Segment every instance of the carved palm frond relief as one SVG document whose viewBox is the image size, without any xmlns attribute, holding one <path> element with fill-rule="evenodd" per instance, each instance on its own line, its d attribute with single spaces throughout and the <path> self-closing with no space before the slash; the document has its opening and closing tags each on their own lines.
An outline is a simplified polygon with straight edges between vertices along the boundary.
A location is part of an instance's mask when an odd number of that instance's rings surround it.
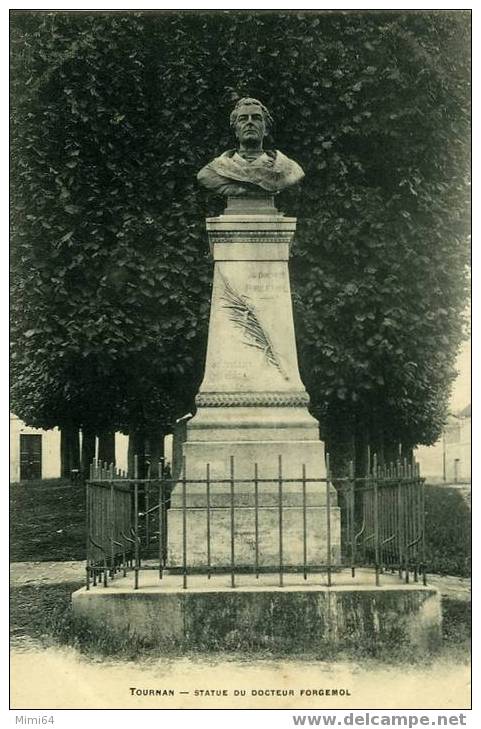
<svg viewBox="0 0 481 729">
<path fill-rule="evenodd" d="M 262 351 L 267 362 L 276 368 L 287 381 L 289 378 L 281 362 L 280 357 L 273 346 L 266 328 L 261 323 L 259 316 L 254 307 L 246 296 L 237 292 L 225 277 L 220 271 L 219 274 L 224 286 L 224 291 L 220 299 L 226 302 L 224 308 L 229 309 L 229 319 L 244 333 L 244 343 L 249 346 Z"/>
</svg>

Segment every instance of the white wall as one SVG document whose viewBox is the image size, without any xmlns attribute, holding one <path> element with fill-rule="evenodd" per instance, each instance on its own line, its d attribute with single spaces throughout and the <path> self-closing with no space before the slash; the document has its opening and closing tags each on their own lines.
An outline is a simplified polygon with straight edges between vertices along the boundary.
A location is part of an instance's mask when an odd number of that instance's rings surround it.
<svg viewBox="0 0 481 729">
<path fill-rule="evenodd" d="M 446 465 L 446 477 L 448 481 L 453 481 L 457 478 L 458 481 L 470 480 L 471 476 L 471 418 L 460 418 L 457 423 L 452 425 L 445 437 Z"/>
<path fill-rule="evenodd" d="M 42 435 L 42 478 L 60 478 L 60 431 L 56 428 L 47 431 L 27 426 L 16 415 L 10 415 L 10 466 L 11 482 L 18 482 L 20 479 L 20 435 L 25 434 Z"/>
<path fill-rule="evenodd" d="M 420 446 L 415 451 L 415 458 L 420 463 L 421 476 L 443 480 L 443 451 L 445 454 L 446 482 L 454 482 L 457 473 L 457 481 L 471 480 L 471 417 L 450 417 L 443 436 L 434 446 Z M 454 465 L 457 460 L 457 466 Z"/>
<path fill-rule="evenodd" d="M 173 452 L 173 434 L 167 434 L 164 439 L 164 453 L 165 463 L 169 463 L 172 468 Z"/>
<path fill-rule="evenodd" d="M 128 470 L 128 436 L 121 433 L 115 433 L 115 445 L 116 467 L 126 471 Z"/>
<path fill-rule="evenodd" d="M 422 477 L 434 477 L 437 479 L 442 480 L 443 474 L 443 450 L 442 439 L 432 446 L 419 446 L 414 452 L 415 460 L 420 464 L 420 472 Z"/>
</svg>

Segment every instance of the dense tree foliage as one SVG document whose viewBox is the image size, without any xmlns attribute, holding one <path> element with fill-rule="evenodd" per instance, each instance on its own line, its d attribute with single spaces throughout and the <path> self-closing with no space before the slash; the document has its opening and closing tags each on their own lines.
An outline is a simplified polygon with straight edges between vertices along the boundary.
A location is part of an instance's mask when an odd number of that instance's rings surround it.
<svg viewBox="0 0 481 729">
<path fill-rule="evenodd" d="M 244 94 L 260 97 L 275 116 L 274 145 L 301 163 L 307 175 L 301 191 L 280 195 L 279 206 L 299 219 L 292 266 L 297 333 L 303 377 L 329 440 L 354 439 L 356 432 L 377 445 L 429 443 L 437 438 L 445 415 L 463 324 L 468 259 L 469 81 L 469 14 L 464 12 L 223 12 L 215 13 L 13 13 L 12 52 L 13 408 L 28 422 L 44 426 L 67 423 L 97 431 L 164 429 L 191 404 L 201 376 L 208 314 L 210 270 L 204 228 L 204 214 L 219 212 L 223 201 L 208 200 L 195 184 L 196 171 L 214 155 L 234 145 L 226 122 L 234 101 Z"/>
<path fill-rule="evenodd" d="M 195 216 L 173 197 L 174 185 L 182 185 L 180 174 L 172 175 L 172 163 L 165 159 L 173 131 L 162 126 L 159 115 L 158 85 L 150 81 L 153 47 L 146 47 L 144 23 L 132 16 L 68 16 L 42 13 L 14 18 L 23 32 L 14 33 L 13 116 L 14 208 L 13 406 L 29 422 L 43 426 L 76 424 L 89 433 L 118 427 L 131 431 L 166 430 L 174 415 L 189 405 L 195 391 L 194 362 L 201 361 L 206 331 L 197 325 L 199 317 L 205 321 L 208 308 L 208 266 L 205 252 L 200 244 L 202 212 Z M 194 195 L 194 180 L 186 178 L 182 196 Z"/>
</svg>

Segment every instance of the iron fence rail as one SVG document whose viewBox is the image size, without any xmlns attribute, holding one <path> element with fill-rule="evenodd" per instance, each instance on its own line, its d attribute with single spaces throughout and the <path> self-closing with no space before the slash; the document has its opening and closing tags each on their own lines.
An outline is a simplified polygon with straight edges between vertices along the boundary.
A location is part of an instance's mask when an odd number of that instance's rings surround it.
<svg viewBox="0 0 481 729">
<path fill-rule="evenodd" d="M 94 586 L 101 577 L 106 587 L 108 576 L 113 577 L 120 569 L 126 575 L 132 559 L 132 547 L 137 539 L 132 524 L 132 510 L 131 488 L 129 483 L 121 480 L 121 474 L 115 474 L 110 467 L 108 473 L 97 467 L 95 474 L 99 480 L 87 482 L 86 489 L 86 518 L 87 530 L 86 549 L 86 585 L 88 590 L 92 579 Z"/>
<path fill-rule="evenodd" d="M 326 457 L 326 478 L 307 478 L 305 465 L 300 466 L 300 478 L 284 478 L 282 456 L 278 456 L 277 477 L 260 478 L 258 464 L 253 464 L 253 478 L 237 478 L 234 457 L 230 457 L 230 471 L 227 478 L 212 479 L 210 464 L 206 464 L 204 479 L 186 477 L 185 462 L 180 479 L 162 478 L 156 479 L 128 479 L 125 473 L 105 464 L 93 463 L 87 489 L 86 529 L 87 535 L 86 588 L 101 582 L 105 587 L 119 573 L 134 572 L 134 590 L 139 587 L 140 569 L 156 569 L 161 580 L 165 570 L 181 574 L 183 587 L 187 589 L 189 574 L 200 573 L 210 579 L 213 574 L 230 572 L 230 587 L 236 587 L 236 575 L 247 568 L 236 563 L 236 519 L 239 507 L 236 503 L 236 486 L 248 484 L 252 487 L 254 520 L 254 559 L 248 570 L 258 579 L 261 574 L 278 572 L 279 586 L 284 586 L 284 574 L 299 572 L 306 581 L 309 575 L 325 573 L 328 587 L 332 584 L 333 574 L 349 567 L 354 578 L 358 567 L 372 567 L 377 586 L 384 572 L 397 573 L 404 582 L 421 579 L 426 585 L 424 480 L 420 476 L 418 464 L 406 462 L 380 466 L 375 456 L 366 477 L 355 477 L 351 462 L 348 477 L 335 479 L 341 518 L 341 559 L 333 562 L 332 555 L 333 513 L 329 456 Z M 263 484 L 273 485 L 277 496 L 278 565 L 260 565 L 260 514 L 259 495 Z M 189 564 L 188 496 L 191 483 L 205 488 L 206 561 L 200 567 Z M 308 543 L 309 539 L 307 486 L 316 483 L 325 493 L 326 561 L 314 564 L 308 561 Z M 212 505 L 212 486 L 223 483 L 227 488 L 230 540 L 230 565 L 217 566 L 213 563 L 212 514 L 217 507 Z M 294 483 L 300 485 L 301 504 L 302 560 L 290 565 L 285 559 L 286 540 L 284 486 Z M 176 483 L 181 493 L 182 555 L 180 567 L 169 565 L 167 555 L 167 513 L 170 506 L 170 494 Z"/>
</svg>

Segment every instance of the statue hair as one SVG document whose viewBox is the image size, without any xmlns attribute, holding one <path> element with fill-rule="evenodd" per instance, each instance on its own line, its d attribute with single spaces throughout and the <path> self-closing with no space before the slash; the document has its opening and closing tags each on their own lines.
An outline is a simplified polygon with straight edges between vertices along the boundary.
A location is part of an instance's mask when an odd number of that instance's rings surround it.
<svg viewBox="0 0 481 729">
<path fill-rule="evenodd" d="M 237 101 L 236 105 L 230 115 L 230 126 L 234 128 L 238 114 L 238 110 L 241 106 L 249 104 L 258 106 L 261 108 L 267 128 L 271 128 L 273 124 L 273 119 L 270 113 L 266 107 L 258 100 L 254 98 L 248 97 L 243 97 Z"/>
</svg>

